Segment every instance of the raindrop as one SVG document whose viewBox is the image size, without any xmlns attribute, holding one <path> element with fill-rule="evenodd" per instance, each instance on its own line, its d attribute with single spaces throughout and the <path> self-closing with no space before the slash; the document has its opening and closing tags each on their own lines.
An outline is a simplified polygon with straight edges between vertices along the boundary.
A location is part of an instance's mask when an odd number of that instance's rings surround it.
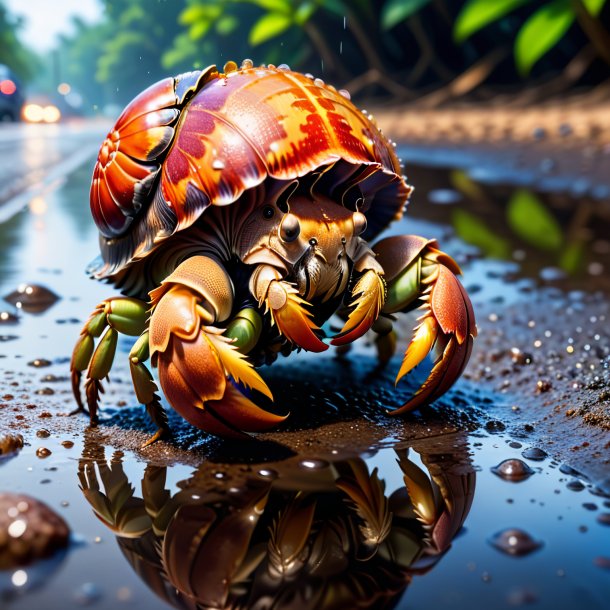
<svg viewBox="0 0 610 610">
<path fill-rule="evenodd" d="M 38 458 L 43 459 L 44 459 L 50 456 L 52 452 L 47 448 L 43 447 L 41 447 L 36 450 L 36 454 Z"/>
<path fill-rule="evenodd" d="M 253 62 L 251 59 L 247 58 L 243 60 L 241 64 L 240 69 L 245 70 L 253 68 Z"/>
<path fill-rule="evenodd" d="M 45 429 L 40 429 L 36 432 L 36 436 L 40 438 L 48 438 L 50 435 L 51 434 L 49 430 Z"/>
<path fill-rule="evenodd" d="M 27 363 L 28 365 L 29 366 L 37 368 L 41 368 L 51 366 L 52 362 L 46 359 L 42 358 L 37 358 Z"/>
<path fill-rule="evenodd" d="M 19 308 L 31 313 L 41 313 L 45 311 L 59 300 L 59 296 L 49 289 L 41 285 L 33 284 L 20 284 L 17 289 L 4 297 L 6 301 Z"/>
<path fill-rule="evenodd" d="M 501 478 L 508 481 L 517 482 L 525 480 L 535 473 L 526 463 L 519 459 L 506 459 L 496 466 L 491 468 L 492 472 Z"/>
<path fill-rule="evenodd" d="M 508 528 L 497 533 L 489 539 L 489 543 L 497 549 L 507 554 L 515 556 L 522 556 L 527 555 L 537 550 L 542 547 L 542 542 L 534 540 L 527 532 L 517 528 Z"/>
<path fill-rule="evenodd" d="M 534 461 L 542 461 L 548 457 L 548 454 L 543 450 L 539 448 L 535 447 L 531 447 L 524 450 L 521 455 L 525 458 Z"/>
<path fill-rule="evenodd" d="M 260 469 L 258 472 L 259 475 L 265 478 L 274 479 L 278 477 L 278 472 L 272 469 Z"/>
<path fill-rule="evenodd" d="M 224 64 L 223 70 L 225 74 L 231 73 L 236 71 L 238 67 L 236 63 L 233 61 L 229 61 Z"/>
<path fill-rule="evenodd" d="M 319 87 L 323 87 L 325 84 L 324 80 L 320 78 L 315 78 L 314 80 L 314 84 Z"/>
<path fill-rule="evenodd" d="M 283 71 L 290 71 L 290 66 L 284 63 L 279 65 L 278 65 L 277 69 Z"/>
<path fill-rule="evenodd" d="M 216 170 L 221 170 L 225 168 L 225 162 L 220 159 L 215 159 L 212 163 L 212 168 Z"/>
<path fill-rule="evenodd" d="M 324 468 L 329 466 L 328 462 L 322 459 L 310 458 L 311 459 L 306 459 L 299 462 L 299 466 L 304 469 L 315 470 Z"/>
<path fill-rule="evenodd" d="M 344 89 L 341 89 L 337 91 L 340 95 L 349 100 L 351 99 L 351 95 L 348 90 Z"/>
<path fill-rule="evenodd" d="M 584 490 L 585 486 L 580 480 L 576 479 L 569 481 L 566 485 L 567 489 L 578 492 Z"/>
</svg>

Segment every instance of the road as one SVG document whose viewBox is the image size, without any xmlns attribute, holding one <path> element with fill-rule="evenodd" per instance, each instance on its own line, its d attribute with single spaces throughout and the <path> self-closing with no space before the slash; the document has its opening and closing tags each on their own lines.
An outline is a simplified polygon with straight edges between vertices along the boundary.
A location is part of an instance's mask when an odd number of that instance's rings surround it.
<svg viewBox="0 0 610 610">
<path fill-rule="evenodd" d="M 5 221 L 25 205 L 34 197 L 54 185 L 79 166 L 93 157 L 98 149 L 110 125 L 103 121 L 82 121 L 52 125 L 20 124 L 0 124 L 0 222 Z"/>
</svg>

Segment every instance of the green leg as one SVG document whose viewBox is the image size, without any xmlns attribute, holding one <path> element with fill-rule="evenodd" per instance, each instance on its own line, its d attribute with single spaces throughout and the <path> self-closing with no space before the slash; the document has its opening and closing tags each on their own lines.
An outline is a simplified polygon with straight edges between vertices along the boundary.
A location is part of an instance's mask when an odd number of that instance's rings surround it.
<svg viewBox="0 0 610 610">
<path fill-rule="evenodd" d="M 133 384 L 139 402 L 145 405 L 146 410 L 153 423 L 157 426 L 157 430 L 154 435 L 143 444 L 143 448 L 168 435 L 169 429 L 167 415 L 160 403 L 159 397 L 157 393 L 158 389 L 148 368 L 144 363 L 149 357 L 149 332 L 145 331 L 136 342 L 130 352 L 129 357 L 130 367 Z"/>
<path fill-rule="evenodd" d="M 144 301 L 126 297 L 115 297 L 103 301 L 95 310 L 83 328 L 72 355 L 71 370 L 72 388 L 78 407 L 73 413 L 85 412 L 80 391 L 80 385 L 83 371 L 87 370 L 87 381 L 85 385 L 86 398 L 91 424 L 96 425 L 99 397 L 103 390 L 101 381 L 108 376 L 114 359 L 119 332 L 131 336 L 139 336 L 146 328 L 148 306 Z M 102 336 L 96 348 L 95 339 Z"/>
</svg>

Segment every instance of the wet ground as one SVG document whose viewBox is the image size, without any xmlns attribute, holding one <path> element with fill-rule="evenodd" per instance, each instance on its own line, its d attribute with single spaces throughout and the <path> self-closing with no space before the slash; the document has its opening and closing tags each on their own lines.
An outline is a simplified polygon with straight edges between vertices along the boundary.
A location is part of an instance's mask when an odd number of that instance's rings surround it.
<svg viewBox="0 0 610 610">
<path fill-rule="evenodd" d="M 382 372 L 376 370 L 373 347 L 365 343 L 345 357 L 300 354 L 263 371 L 280 408 L 293 414 L 279 431 L 263 435 L 260 441 L 237 445 L 210 438 L 172 417 L 175 438 L 142 451 L 139 447 L 152 431 L 131 390 L 126 362 L 129 342 L 122 342 L 104 400 L 104 421 L 97 430 L 87 430 L 87 420 L 64 415 L 74 408 L 67 377 L 70 352 L 84 318 L 110 290 L 85 278 L 83 268 L 96 254 L 96 234 L 87 209 L 89 166 L 51 166 L 29 182 L 29 196 L 0 205 L 0 295 L 6 295 L 24 283 L 46 286 L 60 298 L 31 310 L 26 292 L 16 299 L 24 306 L 0 306 L 0 426 L 5 433 L 0 460 L 0 493 L 24 494 L 47 504 L 70 527 L 70 538 L 53 537 L 57 553 L 25 566 L 5 558 L 23 556 L 21 541 L 41 524 L 33 501 L 8 497 L 8 521 L 0 536 L 0 607 L 21 609 L 38 607 L 157 608 L 176 606 L 279 608 L 507 608 L 528 605 L 539 608 L 606 608 L 610 593 L 610 342 L 608 324 L 610 205 L 601 188 L 579 190 L 545 183 L 538 173 L 515 184 L 519 163 L 510 154 L 449 163 L 446 156 L 405 146 L 409 180 L 418 187 L 406 220 L 390 230 L 434 236 L 462 265 L 478 316 L 479 336 L 469 368 L 454 389 L 434 405 L 399 420 L 386 415 L 415 389 L 418 377 L 394 390 L 393 377 L 398 361 Z M 69 133 L 67 145 L 84 150 L 100 141 L 93 129 Z"/>
</svg>

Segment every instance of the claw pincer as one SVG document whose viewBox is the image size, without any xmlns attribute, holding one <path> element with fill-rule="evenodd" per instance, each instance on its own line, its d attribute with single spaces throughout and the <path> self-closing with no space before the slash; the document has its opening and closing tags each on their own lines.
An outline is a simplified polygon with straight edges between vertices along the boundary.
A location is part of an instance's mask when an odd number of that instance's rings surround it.
<svg viewBox="0 0 610 610">
<path fill-rule="evenodd" d="M 100 149 L 90 191 L 91 212 L 99 230 L 101 257 L 88 269 L 93 277 L 114 284 L 124 295 L 101 302 L 82 329 L 71 362 L 72 384 L 79 412 L 85 409 L 80 393 L 81 378 L 86 375 L 85 392 L 91 422 L 95 425 L 102 384 L 111 370 L 120 333 L 136 338 L 128 358 L 135 393 L 158 429 L 149 443 L 169 433 L 169 425 L 148 360 L 157 367 L 161 390 L 173 408 L 189 422 L 213 434 L 236 437 L 273 427 L 285 419 L 256 405 L 257 394 L 272 399 L 271 392 L 254 367 L 299 349 L 323 353 L 330 345 L 345 346 L 373 330 L 381 364 L 387 364 L 396 348 L 396 334 L 391 326 L 398 315 L 420 307 L 421 315 L 398 372 L 397 382 L 434 350 L 438 354 L 428 379 L 396 415 L 437 399 L 456 381 L 468 361 L 476 328 L 471 303 L 457 278 L 461 269 L 431 241 L 408 235 L 373 241 L 392 221 L 401 218 L 411 191 L 393 146 L 367 114 L 358 110 L 344 93 L 306 75 L 269 65 L 256 67 L 246 59 L 240 67 L 229 61 L 222 72 L 215 66 L 158 81 L 127 105 Z M 326 343 L 322 327 L 335 312 L 345 320 L 341 331 Z"/>
</svg>

